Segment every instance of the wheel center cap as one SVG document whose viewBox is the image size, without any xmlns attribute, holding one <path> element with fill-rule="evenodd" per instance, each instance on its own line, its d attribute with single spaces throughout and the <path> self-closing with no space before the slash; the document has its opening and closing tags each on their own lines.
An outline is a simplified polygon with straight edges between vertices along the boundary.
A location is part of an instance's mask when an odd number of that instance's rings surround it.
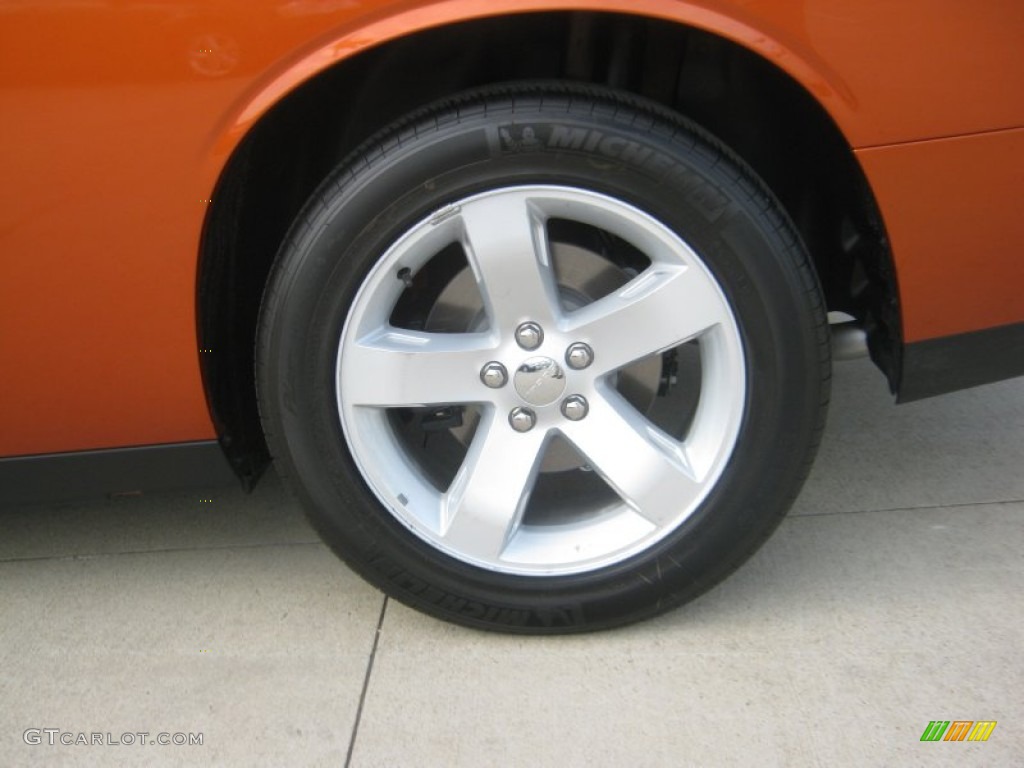
<svg viewBox="0 0 1024 768">
<path fill-rule="evenodd" d="M 530 358 L 521 364 L 514 374 L 514 386 L 521 398 L 528 403 L 538 406 L 547 405 L 558 399 L 564 391 L 566 384 L 564 372 L 559 364 L 551 358 L 539 356 Z"/>
</svg>

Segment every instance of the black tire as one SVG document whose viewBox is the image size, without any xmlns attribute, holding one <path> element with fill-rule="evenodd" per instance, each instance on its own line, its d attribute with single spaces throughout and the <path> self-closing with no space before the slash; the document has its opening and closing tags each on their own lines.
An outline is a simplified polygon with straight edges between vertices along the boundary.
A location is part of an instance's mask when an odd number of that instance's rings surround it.
<svg viewBox="0 0 1024 768">
<path fill-rule="evenodd" d="M 486 629 L 530 633 L 577 632 L 609 627 L 652 616 L 700 595 L 743 563 L 775 529 L 807 475 L 824 423 L 830 373 L 829 336 L 819 285 L 793 227 L 777 201 L 747 166 L 707 133 L 670 111 L 627 95 L 595 88 L 539 83 L 488 89 L 445 101 L 408 117 L 376 136 L 332 173 L 297 219 L 278 257 L 263 302 L 257 352 L 259 405 L 271 454 L 327 543 L 355 570 L 392 597 L 443 619 Z M 412 334 L 444 324 L 434 316 L 465 263 L 439 252 L 411 270 L 395 270 L 395 301 L 375 270 L 403 234 L 429 239 L 429 225 L 478 200 L 497 200 L 525 188 L 579 191 L 582 209 L 612 220 L 635 208 L 682 240 L 724 297 L 742 354 L 742 395 L 722 414 L 737 413 L 733 439 L 711 456 L 721 464 L 681 517 L 640 516 L 656 533 L 638 534 L 633 550 L 609 538 L 610 527 L 593 534 L 594 560 L 570 561 L 560 552 L 551 566 L 505 564 L 503 550 L 477 561 L 477 543 L 449 546 L 429 529 L 428 514 L 382 480 L 394 467 L 389 451 L 408 457 L 417 488 L 445 492 L 478 439 L 463 423 L 478 419 L 480 435 L 511 428 L 492 406 L 374 410 L 347 410 L 349 393 L 372 385 L 360 356 L 348 358 L 363 318 L 376 313 Z M 587 391 L 620 409 L 632 408 L 682 445 L 696 426 L 710 371 L 736 359 L 726 341 L 698 341 L 646 356 L 637 396 L 626 392 L 626 374 L 606 374 Z M 565 521 L 597 532 L 601 510 L 612 509 L 623 520 L 631 511 L 606 479 L 617 473 L 581 450 L 578 463 L 532 465 L 533 497 L 521 496 L 506 542 L 535 533 L 561 547 Z M 544 225 L 555 260 L 569 255 L 622 283 L 649 272 L 640 247 L 594 225 L 560 221 Z M 558 401 L 536 405 L 526 404 L 549 436 L 575 427 L 559 420 Z M 567 312 L 604 296 L 602 291 L 564 286 L 560 276 L 557 303 Z M 501 324 L 478 315 L 456 330 L 483 333 Z M 542 359 L 571 383 L 575 375 L 554 351 Z M 520 363 L 507 343 L 513 328 L 498 327 L 508 368 Z M 506 403 L 532 389 L 509 385 L 492 391 Z M 404 368 L 397 364 L 380 374 L 388 387 Z M 545 550 L 538 546 L 523 557 L 542 558 Z M 510 504 L 498 491 L 495 506 Z"/>
</svg>

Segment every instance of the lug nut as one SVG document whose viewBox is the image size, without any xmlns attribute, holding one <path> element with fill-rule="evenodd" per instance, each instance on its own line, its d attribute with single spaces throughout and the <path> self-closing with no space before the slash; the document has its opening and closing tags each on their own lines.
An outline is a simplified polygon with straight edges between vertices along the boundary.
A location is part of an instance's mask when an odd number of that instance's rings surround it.
<svg viewBox="0 0 1024 768">
<path fill-rule="evenodd" d="M 515 338 L 520 347 L 526 350 L 533 350 L 539 347 L 543 341 L 544 335 L 542 328 L 536 322 L 525 322 L 518 327 L 515 332 Z"/>
<path fill-rule="evenodd" d="M 565 354 L 565 361 L 570 368 L 577 370 L 581 370 L 586 368 L 594 361 L 594 354 L 592 349 L 587 344 L 580 342 L 570 344 Z"/>
<path fill-rule="evenodd" d="M 578 421 L 583 419 L 587 414 L 589 410 L 589 406 L 585 398 L 580 395 L 570 395 L 561 403 L 561 411 L 564 417 L 572 421 Z"/>
<path fill-rule="evenodd" d="M 509 422 L 513 429 L 518 432 L 525 433 L 532 429 L 536 422 L 536 417 L 533 411 L 527 408 L 517 407 L 512 409 L 509 415 Z"/>
<path fill-rule="evenodd" d="M 480 376 L 481 380 L 487 387 L 495 389 L 503 387 L 508 382 L 508 375 L 504 366 L 499 362 L 489 362 L 481 369 Z"/>
</svg>

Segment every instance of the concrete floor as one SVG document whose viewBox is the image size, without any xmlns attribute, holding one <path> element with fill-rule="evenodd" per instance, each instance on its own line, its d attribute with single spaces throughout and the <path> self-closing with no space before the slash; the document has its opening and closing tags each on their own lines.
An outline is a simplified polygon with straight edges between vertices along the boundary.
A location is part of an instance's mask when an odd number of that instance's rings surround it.
<svg viewBox="0 0 1024 768">
<path fill-rule="evenodd" d="M 545 639 L 497 636 L 439 623 L 384 598 L 349 572 L 319 542 L 275 478 L 249 497 L 234 489 L 122 498 L 100 503 L 7 509 L 0 518 L 0 765 L 435 766 L 1007 766 L 1024 764 L 1024 379 L 896 407 L 870 363 L 838 364 L 829 428 L 813 474 L 786 523 L 751 562 L 718 588 L 690 605 L 648 623 L 598 635 Z M 203 733 L 202 746 L 72 745 L 24 744 L 26 729 L 48 729 L 125 742 L 124 733 Z M 923 743 L 919 740 L 930 720 L 996 720 L 990 741 Z"/>
</svg>

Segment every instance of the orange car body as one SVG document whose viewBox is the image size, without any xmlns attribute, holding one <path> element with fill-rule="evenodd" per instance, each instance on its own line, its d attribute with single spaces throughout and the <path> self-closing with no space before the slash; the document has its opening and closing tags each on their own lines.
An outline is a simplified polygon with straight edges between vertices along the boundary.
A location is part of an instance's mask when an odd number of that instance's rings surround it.
<svg viewBox="0 0 1024 768">
<path fill-rule="evenodd" d="M 197 283 L 204 226 L 223 171 L 239 144 L 266 114 L 309 79 L 387 44 L 428 30 L 483 17 L 570 11 L 608 12 L 661 19 L 727 39 L 774 65 L 805 90 L 832 119 L 856 157 L 878 206 L 893 256 L 903 345 L 1024 324 L 1024 218 L 1019 211 L 1024 187 L 1024 5 L 1017 0 L 906 0 L 902 2 L 819 0 L 292 0 L 116 3 L 4 3 L 0 10 L 0 331 L 0 458 L 218 439 L 204 389 L 202 366 L 207 351 L 197 329 Z M 1024 355 L 1018 345 L 1004 354 Z"/>
</svg>

